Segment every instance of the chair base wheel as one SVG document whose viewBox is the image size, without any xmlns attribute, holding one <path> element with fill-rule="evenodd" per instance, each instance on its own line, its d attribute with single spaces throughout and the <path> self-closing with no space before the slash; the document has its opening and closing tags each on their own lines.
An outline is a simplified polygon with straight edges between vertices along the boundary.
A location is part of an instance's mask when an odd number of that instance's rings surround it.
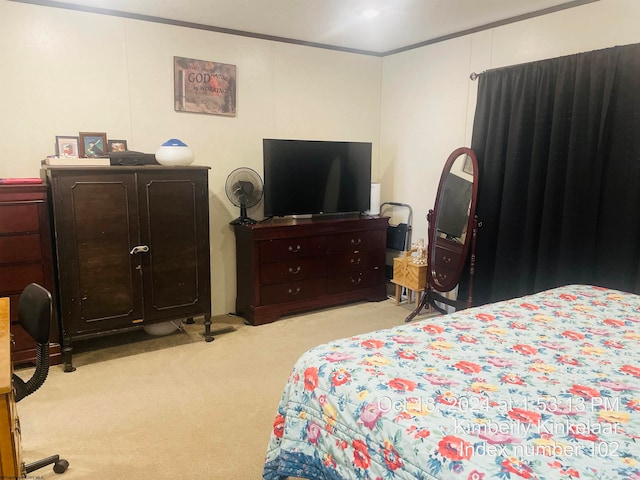
<svg viewBox="0 0 640 480">
<path fill-rule="evenodd" d="M 55 463 L 53 467 L 53 471 L 58 474 L 61 474 L 65 472 L 69 466 L 69 462 L 68 461 L 64 459 L 60 459 Z"/>
<path fill-rule="evenodd" d="M 40 469 L 46 466 L 53 464 L 53 468 L 54 472 L 60 474 L 65 472 L 69 466 L 69 462 L 67 460 L 59 458 L 59 455 L 55 455 L 27 464 L 23 464 L 23 471 L 27 474 Z"/>
</svg>

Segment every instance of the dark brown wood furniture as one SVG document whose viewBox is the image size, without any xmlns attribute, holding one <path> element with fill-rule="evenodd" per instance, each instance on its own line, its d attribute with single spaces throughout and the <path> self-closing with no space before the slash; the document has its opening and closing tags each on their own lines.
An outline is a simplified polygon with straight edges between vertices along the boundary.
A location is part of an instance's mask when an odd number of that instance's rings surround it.
<svg viewBox="0 0 640 480">
<path fill-rule="evenodd" d="M 475 212 L 478 183 L 478 166 L 475 154 L 470 148 L 462 147 L 453 151 L 448 158 L 442 172 L 434 207 L 428 214 L 427 284 L 417 307 L 404 321 L 410 321 L 424 308 L 430 306 L 443 313 L 447 313 L 447 305 L 457 310 L 471 307 L 473 302 L 473 279 L 475 263 L 475 250 L 478 222 Z M 463 272 L 468 265 L 469 273 L 468 289 L 465 297 L 451 294 L 459 284 Z M 469 264 L 466 257 L 470 257 Z"/>
<path fill-rule="evenodd" d="M 140 167 L 47 167 L 42 172 L 51 190 L 58 271 L 61 325 L 65 371 L 72 371 L 72 342 L 77 339 L 94 337 L 139 328 L 148 324 L 204 315 L 205 339 L 211 341 L 211 312 L 208 183 L 208 169 L 204 167 L 169 167 L 148 165 Z"/>
<path fill-rule="evenodd" d="M 236 245 L 237 289 L 236 312 L 254 326 L 276 321 L 281 315 L 362 300 L 379 301 L 386 299 L 385 264 L 387 217 L 357 217 L 269 220 L 263 223 L 235 225 Z"/>
<path fill-rule="evenodd" d="M 0 297 L 9 297 L 11 304 L 11 330 L 15 343 L 12 353 L 12 359 L 15 364 L 36 363 L 36 343 L 18 323 L 17 308 L 19 296 L 25 287 L 32 282 L 39 284 L 51 292 L 55 291 L 54 263 L 52 256 L 51 233 L 49 221 L 47 189 L 45 185 L 0 185 Z M 59 340 L 59 326 L 55 307 L 50 330 L 50 364 L 56 364 L 62 361 Z"/>
</svg>

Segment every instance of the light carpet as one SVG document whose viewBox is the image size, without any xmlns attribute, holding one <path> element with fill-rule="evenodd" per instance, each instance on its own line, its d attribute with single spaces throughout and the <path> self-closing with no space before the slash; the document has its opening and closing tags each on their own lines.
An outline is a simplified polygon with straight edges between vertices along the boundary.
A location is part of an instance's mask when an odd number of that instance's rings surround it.
<svg viewBox="0 0 640 480">
<path fill-rule="evenodd" d="M 261 478 L 263 461 L 278 402 L 290 371 L 297 358 L 309 348 L 332 340 L 401 324 L 414 306 L 387 301 L 358 303 L 285 318 L 273 323 L 256 327 L 244 325 L 239 317 L 223 316 L 214 318 L 213 331 L 227 331 L 216 335 L 214 342 L 206 343 L 202 336 L 202 319 L 169 336 L 157 337 L 138 331 L 76 343 L 73 360 L 76 372 L 64 373 L 61 365 L 53 366 L 45 386 L 18 404 L 22 435 L 22 459 L 27 462 L 57 453 L 69 461 L 70 467 L 62 476 L 55 474 L 50 466 L 32 473 L 31 478 L 70 480 L 171 479 L 257 480 Z M 17 371 L 22 378 L 30 376 L 32 368 Z"/>
</svg>

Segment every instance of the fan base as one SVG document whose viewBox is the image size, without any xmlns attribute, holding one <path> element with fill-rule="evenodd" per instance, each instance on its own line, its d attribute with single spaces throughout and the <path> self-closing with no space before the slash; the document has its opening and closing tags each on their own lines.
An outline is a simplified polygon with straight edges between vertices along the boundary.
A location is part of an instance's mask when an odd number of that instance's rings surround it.
<svg viewBox="0 0 640 480">
<path fill-rule="evenodd" d="M 258 222 L 257 221 L 248 217 L 239 217 L 234 220 L 230 222 L 230 225 L 238 225 L 251 224 L 255 224 Z"/>
</svg>

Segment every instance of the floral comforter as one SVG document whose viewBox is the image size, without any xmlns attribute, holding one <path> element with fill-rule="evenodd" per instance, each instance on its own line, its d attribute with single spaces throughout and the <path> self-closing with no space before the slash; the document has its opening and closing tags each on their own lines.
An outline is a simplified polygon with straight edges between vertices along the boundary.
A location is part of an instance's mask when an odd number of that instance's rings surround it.
<svg viewBox="0 0 640 480">
<path fill-rule="evenodd" d="M 296 363 L 282 396 L 269 443 L 263 475 L 264 480 L 284 479 L 289 476 L 310 479 L 559 479 L 640 479 L 640 296 L 591 286 L 571 285 L 512 300 L 492 304 L 325 344 L 308 351 Z"/>
</svg>

